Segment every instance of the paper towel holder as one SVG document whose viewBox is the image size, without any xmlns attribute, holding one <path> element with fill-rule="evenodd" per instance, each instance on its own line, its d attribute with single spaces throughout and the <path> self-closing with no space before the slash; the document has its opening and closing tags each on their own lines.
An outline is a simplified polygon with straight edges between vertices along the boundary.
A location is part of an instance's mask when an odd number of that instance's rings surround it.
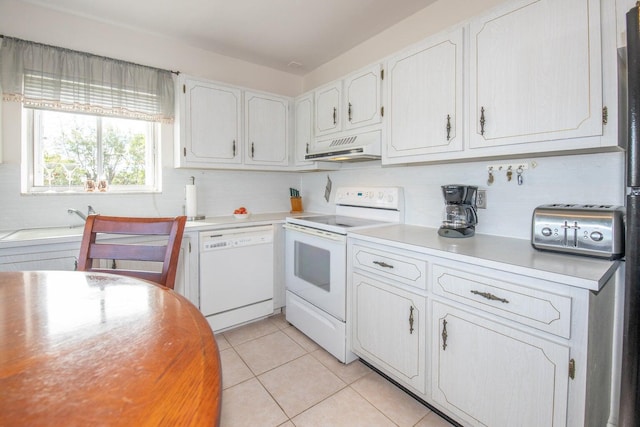
<svg viewBox="0 0 640 427">
<path fill-rule="evenodd" d="M 196 213 L 193 215 L 187 215 L 187 220 L 192 221 L 199 220 L 203 220 L 205 219 L 205 215 L 201 215 Z M 190 180 L 190 186 L 194 187 L 193 189 L 194 205 L 195 203 L 194 208 L 195 212 L 197 212 L 197 204 L 195 201 L 195 177 L 191 175 Z M 185 190 L 186 204 L 189 205 L 189 198 L 187 188 L 185 188 Z M 185 215 L 189 209 L 185 205 Z"/>
</svg>

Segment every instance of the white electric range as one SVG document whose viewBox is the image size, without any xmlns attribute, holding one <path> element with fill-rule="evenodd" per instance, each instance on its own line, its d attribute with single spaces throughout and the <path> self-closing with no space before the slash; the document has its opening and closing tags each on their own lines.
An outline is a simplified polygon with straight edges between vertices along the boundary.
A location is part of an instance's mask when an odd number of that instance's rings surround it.
<svg viewBox="0 0 640 427">
<path fill-rule="evenodd" d="M 363 228 L 404 222 L 404 200 L 402 187 L 344 187 L 337 189 L 335 197 L 335 215 L 322 215 L 296 218 L 290 217 L 286 219 L 285 275 L 286 287 L 286 320 L 300 330 L 345 364 L 356 359 L 347 341 L 346 308 L 346 236 L 348 231 Z"/>
</svg>

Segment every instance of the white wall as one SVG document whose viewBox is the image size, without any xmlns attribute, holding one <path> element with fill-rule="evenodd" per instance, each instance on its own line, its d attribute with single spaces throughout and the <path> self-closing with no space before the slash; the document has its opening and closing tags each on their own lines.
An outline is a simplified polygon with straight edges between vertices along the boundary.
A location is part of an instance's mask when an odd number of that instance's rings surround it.
<svg viewBox="0 0 640 427">
<path fill-rule="evenodd" d="M 624 205 L 624 153 L 611 153 L 522 159 L 537 162 L 537 167 L 525 172 L 523 186 L 518 186 L 514 180 L 508 183 L 504 175 L 497 176 L 493 185 L 487 186 L 487 165 L 506 163 L 510 161 L 487 161 L 420 166 L 380 167 L 379 163 L 359 164 L 338 172 L 306 174 L 302 176 L 302 193 L 305 209 L 330 212 L 334 209 L 331 203 L 326 203 L 323 197 L 327 174 L 331 177 L 334 187 L 355 185 L 404 186 L 406 207 L 405 222 L 411 224 L 438 227 L 441 221 L 443 202 L 440 186 L 447 184 L 465 184 L 487 189 L 488 209 L 479 211 L 478 233 L 510 236 L 526 239 L 530 237 L 531 215 L 537 205 L 549 203 L 591 203 Z M 505 1 L 501 0 L 440 0 L 322 66 L 305 76 L 303 89 L 307 91 L 338 78 L 369 64 L 379 61 L 411 44 L 465 21 Z M 629 9 L 621 6 L 617 13 Z"/>
<path fill-rule="evenodd" d="M 184 186 L 192 175 L 196 177 L 200 211 L 208 215 L 225 215 L 241 204 L 256 212 L 285 211 L 289 209 L 288 187 L 301 187 L 305 211 L 331 212 L 334 208 L 323 199 L 326 176 L 330 174 L 334 187 L 345 185 L 397 185 L 405 188 L 406 223 L 438 227 L 441 219 L 442 205 L 440 186 L 446 184 L 476 184 L 488 190 L 488 209 L 479 211 L 478 233 L 528 238 L 532 210 L 539 204 L 557 202 L 623 204 L 624 155 L 615 153 L 525 159 L 538 163 L 536 168 L 526 172 L 522 187 L 499 176 L 493 186 L 487 186 L 486 165 L 495 163 L 489 161 L 420 166 L 380 167 L 379 162 L 347 166 L 341 171 L 309 173 L 277 173 L 180 170 L 173 169 L 173 136 L 171 126 L 163 126 L 163 193 L 151 195 L 117 195 L 89 194 L 49 196 L 26 196 L 20 194 L 20 110 L 17 104 L 4 102 L 2 115 L 5 163 L 0 165 L 0 229 L 56 225 L 79 222 L 65 212 L 68 207 L 83 208 L 90 204 L 103 214 L 174 215 L 182 213 Z M 299 77 L 185 46 L 170 40 L 50 11 L 11 0 L 0 0 L 0 33 L 159 67 L 174 69 L 198 76 L 287 95 L 296 95 L 303 90 L 303 82 Z M 304 80 L 305 90 L 339 77 L 493 6 L 504 0 L 439 0 L 431 6 L 310 73 Z"/>
<path fill-rule="evenodd" d="M 605 204 L 624 205 L 624 153 L 612 153 L 554 157 L 532 158 L 515 160 L 511 163 L 526 161 L 538 165 L 523 174 L 523 185 L 518 186 L 515 179 L 508 183 L 505 174 L 496 174 L 493 185 L 487 185 L 487 165 L 510 163 L 510 161 L 490 161 L 420 166 L 380 167 L 379 162 L 353 165 L 351 169 L 334 172 L 320 172 L 302 175 L 301 191 L 305 210 L 328 212 L 333 212 L 333 199 L 336 187 L 365 185 L 378 186 L 402 186 L 405 193 L 405 223 L 439 228 L 442 219 L 443 205 L 441 185 L 452 184 L 474 185 L 487 190 L 488 208 L 478 211 L 479 222 L 476 233 L 498 235 L 529 239 L 533 209 L 538 205 L 551 203 Z M 334 190 L 329 204 L 324 200 L 324 192 L 327 175 L 331 178 Z"/>
<path fill-rule="evenodd" d="M 304 76 L 303 90 L 307 91 L 345 75 L 351 72 L 380 60 L 406 47 L 423 39 L 469 19 L 496 5 L 504 2 L 506 0 L 439 0 L 434 3 L 386 30 L 321 66 Z"/>
<path fill-rule="evenodd" d="M 100 213 L 119 215 L 154 215 L 165 216 L 183 214 L 184 187 L 194 175 L 198 186 L 199 211 L 207 215 L 230 215 L 235 207 L 242 205 L 255 212 L 289 211 L 288 187 L 299 187 L 299 175 L 294 173 L 279 173 L 179 170 L 173 168 L 173 127 L 162 125 L 162 171 L 163 189 L 162 194 L 142 194 L 128 195 L 94 194 L 20 195 L 21 135 L 20 131 L 22 122 L 19 103 L 3 102 L 1 111 L 3 155 L 0 167 L 0 229 L 81 224 L 80 219 L 66 214 L 69 207 L 84 210 L 90 204 Z M 92 53 L 155 67 L 174 70 L 201 77 L 255 89 L 287 95 L 295 95 L 301 91 L 301 77 L 197 49 L 165 38 L 82 18 L 11 0 L 0 0 L 0 34 Z"/>
<path fill-rule="evenodd" d="M 129 28 L 121 27 L 13 0 L 0 0 L 0 34 L 91 53 L 146 65 L 185 73 L 247 87 L 290 96 L 300 94 L 302 82 L 301 77 L 199 49 L 159 35 L 145 33 Z"/>
</svg>

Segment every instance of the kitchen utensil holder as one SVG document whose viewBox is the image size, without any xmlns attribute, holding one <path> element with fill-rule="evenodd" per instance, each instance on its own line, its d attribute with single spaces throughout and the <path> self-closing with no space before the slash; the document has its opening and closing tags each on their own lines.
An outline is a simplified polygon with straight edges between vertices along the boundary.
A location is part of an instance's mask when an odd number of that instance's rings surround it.
<svg viewBox="0 0 640 427">
<path fill-rule="evenodd" d="M 302 198 L 300 197 L 292 197 L 290 198 L 291 202 L 291 213 L 303 212 L 302 202 Z"/>
</svg>

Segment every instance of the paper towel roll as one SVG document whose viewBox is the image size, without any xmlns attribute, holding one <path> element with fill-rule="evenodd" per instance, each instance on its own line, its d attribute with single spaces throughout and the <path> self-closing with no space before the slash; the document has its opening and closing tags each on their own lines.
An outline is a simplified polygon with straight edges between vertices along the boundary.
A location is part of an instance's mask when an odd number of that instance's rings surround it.
<svg viewBox="0 0 640 427">
<path fill-rule="evenodd" d="M 196 186 L 193 184 L 187 184 L 185 191 L 185 200 L 186 198 L 185 207 L 185 214 L 188 218 L 192 218 L 197 216 L 197 205 Z"/>
</svg>

